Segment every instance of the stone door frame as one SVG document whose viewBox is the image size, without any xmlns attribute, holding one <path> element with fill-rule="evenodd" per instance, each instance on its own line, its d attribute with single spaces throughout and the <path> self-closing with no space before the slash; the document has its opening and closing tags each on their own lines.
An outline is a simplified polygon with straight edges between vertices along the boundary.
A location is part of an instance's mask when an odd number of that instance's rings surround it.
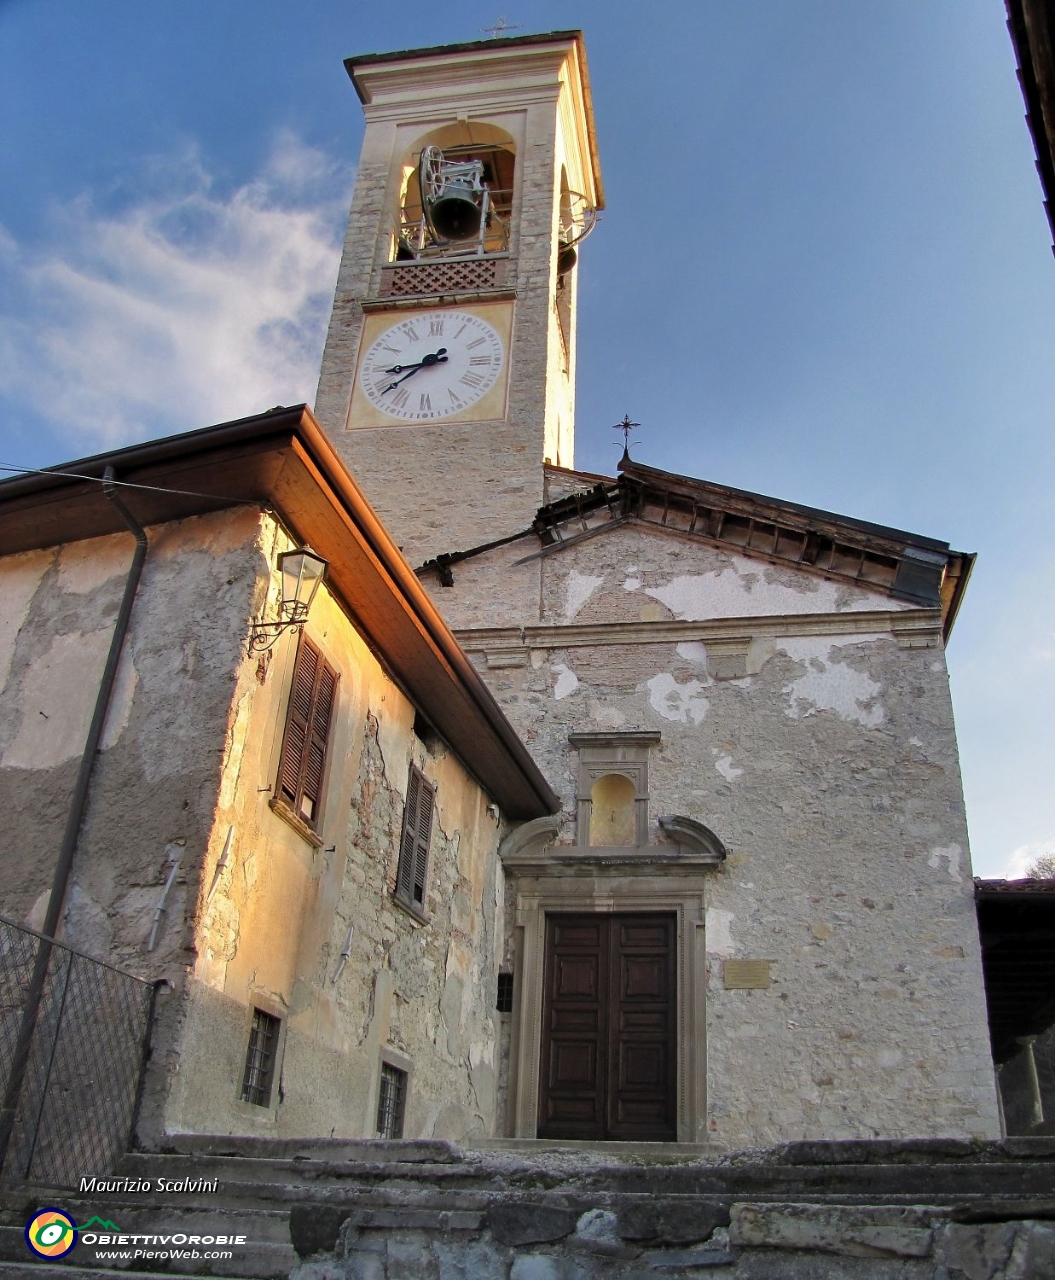
<svg viewBox="0 0 1055 1280">
<path fill-rule="evenodd" d="M 507 1131 L 514 1138 L 537 1138 L 545 949 L 545 917 L 555 913 L 672 913 L 676 917 L 677 1143 L 707 1143 L 707 955 L 704 948 L 705 882 L 726 853 L 681 846 L 654 846 L 650 849 L 584 849 L 569 846 L 523 852 L 526 842 L 511 842 L 502 855 L 503 867 L 516 885 L 515 960 Z"/>
</svg>

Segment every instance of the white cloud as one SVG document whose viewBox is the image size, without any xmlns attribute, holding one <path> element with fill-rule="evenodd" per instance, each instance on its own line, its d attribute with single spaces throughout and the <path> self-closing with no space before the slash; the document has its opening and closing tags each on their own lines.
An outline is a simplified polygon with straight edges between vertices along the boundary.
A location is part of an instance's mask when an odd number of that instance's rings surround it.
<svg viewBox="0 0 1055 1280">
<path fill-rule="evenodd" d="M 289 134 L 279 137 L 263 173 L 236 190 L 221 192 L 193 150 L 153 163 L 140 174 L 142 195 L 121 207 L 100 209 L 89 195 L 57 210 L 35 244 L 21 245 L 0 228 L 0 393 L 49 420 L 61 432 L 97 447 L 199 426 L 313 398 L 339 256 L 339 229 L 347 200 L 346 179 L 327 158 Z"/>
<path fill-rule="evenodd" d="M 1008 857 L 1006 863 L 1000 874 L 1002 878 L 1016 879 L 1025 877 L 1030 866 L 1042 855 L 1055 856 L 1055 835 L 1017 847 Z"/>
</svg>

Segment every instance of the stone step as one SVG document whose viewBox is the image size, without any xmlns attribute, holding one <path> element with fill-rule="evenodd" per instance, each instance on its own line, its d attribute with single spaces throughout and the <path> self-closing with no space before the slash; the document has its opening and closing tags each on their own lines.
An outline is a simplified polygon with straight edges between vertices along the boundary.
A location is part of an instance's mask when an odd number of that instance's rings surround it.
<svg viewBox="0 0 1055 1280">
<path fill-rule="evenodd" d="M 162 1154 L 205 1156 L 231 1156 L 272 1160 L 380 1163 L 417 1163 L 436 1164 L 455 1163 L 464 1159 L 463 1151 L 452 1142 L 438 1139 L 395 1140 L 377 1139 L 301 1139 L 246 1136 L 185 1134 L 166 1136 Z"/>
<path fill-rule="evenodd" d="M 49 1263 L 40 1260 L 35 1262 L 10 1262 L 0 1261 L 0 1280 L 157 1280 L 158 1272 L 96 1267 L 85 1267 L 65 1262 Z M 226 1275 L 225 1280 L 255 1280 L 250 1272 L 233 1272 Z"/>
<path fill-rule="evenodd" d="M 402 1178 L 421 1181 L 440 1180 L 460 1180 L 477 1176 L 477 1165 L 464 1163 L 384 1160 L 380 1161 L 301 1158 L 270 1158 L 259 1156 L 128 1153 L 122 1159 L 116 1171 L 99 1182 L 112 1183 L 125 1179 L 149 1182 L 153 1187 L 161 1178 L 169 1185 L 218 1181 L 217 1191 L 231 1182 L 268 1184 L 315 1185 L 352 1178 L 371 1180 Z M 181 1191 L 178 1185 L 169 1194 L 212 1195 L 208 1187 Z M 95 1194 L 120 1194 L 121 1190 L 108 1192 L 91 1188 Z"/>
</svg>

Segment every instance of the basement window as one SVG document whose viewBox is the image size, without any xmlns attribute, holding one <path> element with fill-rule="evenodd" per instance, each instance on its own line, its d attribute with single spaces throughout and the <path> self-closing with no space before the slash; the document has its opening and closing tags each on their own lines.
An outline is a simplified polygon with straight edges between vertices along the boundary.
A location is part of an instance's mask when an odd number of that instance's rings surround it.
<svg viewBox="0 0 1055 1280">
<path fill-rule="evenodd" d="M 270 1105 L 281 1020 L 255 1007 L 250 1033 L 240 1098 L 244 1101 L 266 1108 Z"/>
<path fill-rule="evenodd" d="M 382 1062 L 381 1068 L 377 1120 L 377 1135 L 382 1138 L 395 1139 L 402 1138 L 403 1132 L 408 1073 L 387 1062 Z"/>
</svg>

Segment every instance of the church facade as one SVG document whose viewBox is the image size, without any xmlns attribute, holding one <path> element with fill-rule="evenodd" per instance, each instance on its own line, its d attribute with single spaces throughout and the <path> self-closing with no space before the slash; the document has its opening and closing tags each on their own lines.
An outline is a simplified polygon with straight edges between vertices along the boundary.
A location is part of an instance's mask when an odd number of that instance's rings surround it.
<svg viewBox="0 0 1055 1280">
<path fill-rule="evenodd" d="M 944 542 L 653 468 L 624 457 L 615 477 L 574 470 L 577 256 L 604 203 L 582 36 L 563 31 L 349 60 L 367 124 L 314 415 L 296 406 L 0 484 L 0 573 L 9 607 L 0 622 L 0 786 L 8 818 L 0 885 L 6 929 L 33 928 L 159 985 L 137 1138 L 150 1147 L 175 1134 L 666 1143 L 736 1149 L 810 1138 L 994 1137 L 1000 1132 L 945 649 L 974 559 Z M 311 611 L 263 648 L 253 639 L 283 616 L 281 556 L 308 547 L 330 567 Z"/>
<path fill-rule="evenodd" d="M 507 925 L 502 966 L 512 979 L 512 1010 L 504 1016 L 497 1136 L 758 1145 L 792 1139 L 999 1133 L 963 804 L 944 650 L 974 559 L 938 541 L 647 467 L 625 459 L 616 478 L 574 471 L 575 247 L 604 201 L 581 34 L 566 32 L 348 60 L 368 122 L 316 405 L 320 420 L 562 801 L 560 814 L 511 829 L 501 848 Z"/>
</svg>

